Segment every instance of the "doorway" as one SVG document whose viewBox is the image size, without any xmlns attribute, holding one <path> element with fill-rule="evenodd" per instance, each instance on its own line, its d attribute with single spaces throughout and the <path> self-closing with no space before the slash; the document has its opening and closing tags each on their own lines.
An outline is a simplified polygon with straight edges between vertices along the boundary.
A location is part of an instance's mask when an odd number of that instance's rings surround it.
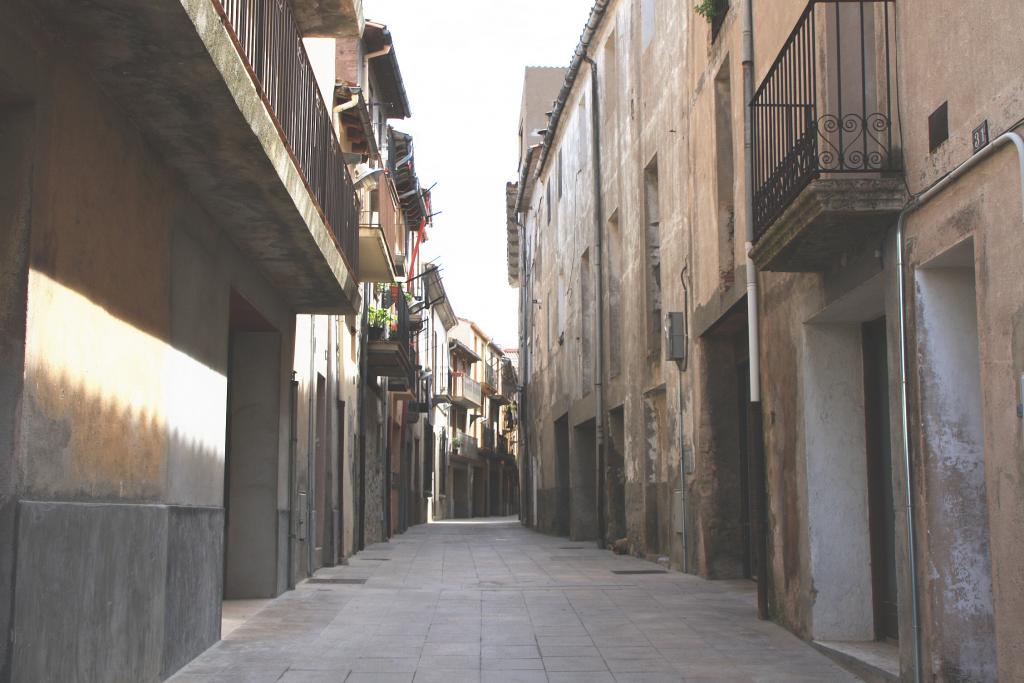
<svg viewBox="0 0 1024 683">
<path fill-rule="evenodd" d="M 705 361 L 701 367 L 703 421 L 709 428 L 706 432 L 709 463 L 697 470 L 697 486 L 707 488 L 710 503 L 708 519 L 698 522 L 701 526 L 697 533 L 703 535 L 703 557 L 697 560 L 708 578 L 721 579 L 756 578 L 756 566 L 758 539 L 752 527 L 752 502 L 754 493 L 764 488 L 763 481 L 754 477 L 764 469 L 751 461 L 748 445 L 749 377 L 746 302 L 745 298 L 736 303 L 700 340 Z"/>
<path fill-rule="evenodd" d="M 549 505 L 553 508 L 554 534 L 561 536 L 570 536 L 570 443 L 568 415 L 564 415 L 555 422 L 555 484 L 554 495 L 548 497 Z"/>
<path fill-rule="evenodd" d="M 927 529 L 927 563 L 932 571 L 925 588 L 932 625 L 933 670 L 930 675 L 943 680 L 996 680 L 995 634 L 989 539 L 980 344 L 978 323 L 974 239 L 968 239 L 923 266 L 916 272 L 918 365 L 920 387 L 922 494 L 924 498 L 922 525 Z"/>
<path fill-rule="evenodd" d="M 327 533 L 327 506 L 328 502 L 327 487 L 327 417 L 326 378 L 318 373 L 316 379 L 315 397 L 314 466 L 314 490 L 315 508 L 314 514 L 315 526 L 315 567 L 311 569 L 311 573 L 325 564 L 324 549 Z"/>
<path fill-rule="evenodd" d="M 620 406 L 609 412 L 609 437 L 607 451 L 606 485 L 607 489 L 608 526 L 607 539 L 610 543 L 626 537 L 627 532 L 626 511 L 625 432 L 624 406 Z"/>
<path fill-rule="evenodd" d="M 278 593 L 278 527 L 277 520 L 278 462 L 281 380 L 281 335 L 258 310 L 238 293 L 232 290 L 230 301 L 225 473 L 224 478 L 225 536 L 224 599 L 271 598 Z"/>
<path fill-rule="evenodd" d="M 898 613 L 895 547 L 895 509 L 893 493 L 892 460 L 886 331 L 885 317 L 862 324 L 864 384 L 865 443 L 867 457 L 868 505 L 874 627 L 876 640 L 898 640 Z"/>
<path fill-rule="evenodd" d="M 571 524 L 570 535 L 573 540 L 593 540 L 598 538 L 597 507 L 596 425 L 595 420 L 590 420 L 575 427 L 573 431 L 571 485 Z"/>
<path fill-rule="evenodd" d="M 453 507 L 452 512 L 454 518 L 459 519 L 469 518 L 468 490 L 469 485 L 467 467 L 462 465 L 454 465 L 451 467 L 452 485 L 450 493 Z"/>
</svg>

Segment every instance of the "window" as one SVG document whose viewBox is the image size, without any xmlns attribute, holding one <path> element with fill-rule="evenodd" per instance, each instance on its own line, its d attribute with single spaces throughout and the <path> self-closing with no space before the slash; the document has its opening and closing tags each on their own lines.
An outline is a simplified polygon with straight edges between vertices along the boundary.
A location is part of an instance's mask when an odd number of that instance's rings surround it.
<svg viewBox="0 0 1024 683">
<path fill-rule="evenodd" d="M 558 155 L 557 170 L 557 195 L 559 199 L 562 197 L 563 191 L 563 152 L 560 147 Z"/>
<path fill-rule="evenodd" d="M 582 395 L 588 394 L 594 381 L 594 373 L 592 348 L 595 335 L 599 333 L 594 327 L 594 304 L 592 276 L 589 250 L 585 250 L 581 258 L 580 271 L 580 297 L 579 302 L 581 319 L 580 320 L 580 350 L 582 389 Z"/>
<path fill-rule="evenodd" d="M 550 183 L 548 183 L 545 189 L 545 200 L 546 222 L 550 225 L 551 217 L 551 192 Z"/>
<path fill-rule="evenodd" d="M 948 102 L 943 102 L 929 117 L 928 123 L 929 131 L 929 146 L 930 152 L 934 152 L 943 142 L 947 140 L 949 135 L 948 118 Z"/>
<path fill-rule="evenodd" d="M 717 37 L 723 25 L 730 6 L 729 0 L 715 0 L 715 12 L 711 20 L 711 40 L 714 41 Z"/>
<path fill-rule="evenodd" d="M 617 103 L 618 76 L 616 46 L 616 38 L 615 33 L 611 33 L 605 42 L 602 62 L 604 86 L 604 118 L 612 119 L 612 112 Z"/>
<path fill-rule="evenodd" d="M 647 324 L 648 353 L 652 355 L 660 353 L 661 341 L 661 316 L 662 304 L 660 248 L 660 206 L 657 158 L 655 157 L 644 170 L 644 199 L 645 235 L 647 263 L 645 264 L 646 282 Z"/>
<path fill-rule="evenodd" d="M 656 12 L 656 0 L 641 0 L 641 28 L 642 46 L 645 50 L 649 45 L 653 36 L 655 28 Z"/>
<path fill-rule="evenodd" d="M 734 272 L 736 267 L 734 173 L 733 117 L 731 91 L 730 60 L 726 57 L 715 79 L 714 101 L 715 105 L 715 123 L 717 206 L 719 245 L 719 282 L 721 287 L 726 288 L 731 287 L 735 278 Z"/>
<path fill-rule="evenodd" d="M 621 359 L 622 335 L 618 332 L 621 328 L 622 322 L 621 286 L 622 270 L 622 234 L 619 223 L 617 210 L 612 212 L 608 222 L 607 238 L 605 242 L 608 278 L 606 284 L 608 296 L 608 329 L 610 333 L 608 337 L 609 373 L 611 377 L 617 377 L 621 371 Z"/>
</svg>

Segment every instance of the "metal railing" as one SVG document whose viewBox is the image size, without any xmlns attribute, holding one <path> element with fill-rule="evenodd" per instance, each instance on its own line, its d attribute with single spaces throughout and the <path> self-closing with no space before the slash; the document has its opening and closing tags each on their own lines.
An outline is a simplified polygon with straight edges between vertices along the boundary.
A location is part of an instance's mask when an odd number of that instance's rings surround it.
<svg viewBox="0 0 1024 683">
<path fill-rule="evenodd" d="M 406 232 L 404 215 L 401 210 L 397 192 L 390 177 L 382 177 L 378 185 L 376 210 L 362 212 L 360 223 L 362 227 L 369 227 L 381 230 L 392 258 L 403 252 Z"/>
<path fill-rule="evenodd" d="M 755 240 L 759 238 L 813 179 L 824 173 L 875 173 L 899 170 L 901 161 L 894 145 L 892 62 L 894 11 L 893 0 L 811 0 L 750 103 L 754 141 L 754 210 Z"/>
<path fill-rule="evenodd" d="M 450 390 L 453 398 L 464 398 L 478 406 L 482 404 L 482 392 L 480 384 L 471 377 L 461 372 L 453 372 L 451 376 L 451 385 Z"/>
<path fill-rule="evenodd" d="M 416 375 L 415 364 L 417 356 L 414 343 L 415 337 L 411 333 L 411 327 L 409 306 L 404 293 L 400 293 L 394 302 L 396 310 L 396 331 L 395 338 L 407 352 L 410 360 L 410 372 L 407 380 L 409 389 L 416 389 Z"/>
<path fill-rule="evenodd" d="M 499 434 L 497 437 L 497 451 L 499 454 L 506 455 L 510 454 L 508 438 L 504 435 Z"/>
<path fill-rule="evenodd" d="M 498 389 L 498 376 L 497 369 L 491 364 L 484 365 L 484 383 L 490 388 L 496 392 Z"/>
<path fill-rule="evenodd" d="M 350 268 L 358 264 L 358 204 L 352 182 L 332 122 L 332 115 L 326 106 L 317 83 L 288 0 L 212 0 L 234 40 L 307 186 Z"/>
<path fill-rule="evenodd" d="M 494 428 L 483 424 L 481 432 L 481 448 L 488 449 L 494 451 L 496 443 L 495 436 L 496 436 Z"/>
<path fill-rule="evenodd" d="M 455 430 L 455 435 L 453 441 L 453 452 L 464 457 L 474 457 L 478 455 L 478 449 L 477 440 L 473 437 L 460 430 Z"/>
</svg>

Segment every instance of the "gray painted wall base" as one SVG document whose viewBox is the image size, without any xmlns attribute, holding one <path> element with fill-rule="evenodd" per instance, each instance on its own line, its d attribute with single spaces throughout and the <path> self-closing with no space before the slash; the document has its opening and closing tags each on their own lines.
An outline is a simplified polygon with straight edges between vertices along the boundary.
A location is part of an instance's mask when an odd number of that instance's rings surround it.
<svg viewBox="0 0 1024 683">
<path fill-rule="evenodd" d="M 160 681 L 219 639 L 222 585 L 223 509 L 178 506 L 20 501 L 18 513 L 12 680 L 22 681 Z"/>
</svg>

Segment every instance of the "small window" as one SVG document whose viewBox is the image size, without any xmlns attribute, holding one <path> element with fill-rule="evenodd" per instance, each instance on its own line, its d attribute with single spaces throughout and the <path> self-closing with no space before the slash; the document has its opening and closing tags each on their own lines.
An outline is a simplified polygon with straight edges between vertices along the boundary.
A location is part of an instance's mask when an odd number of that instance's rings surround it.
<svg viewBox="0 0 1024 683">
<path fill-rule="evenodd" d="M 943 142 L 947 140 L 949 135 L 948 120 L 948 102 L 943 102 L 929 117 L 928 121 L 929 131 L 929 144 L 930 152 L 934 152 Z"/>
<path fill-rule="evenodd" d="M 551 217 L 551 188 L 549 183 L 546 187 L 545 195 L 546 211 L 546 222 L 550 225 Z"/>
<path fill-rule="evenodd" d="M 723 25 L 730 6 L 729 0 L 713 0 L 714 6 L 714 13 L 711 19 L 711 38 L 712 42 L 716 39 Z"/>
<path fill-rule="evenodd" d="M 557 193 L 559 200 L 562 196 L 563 190 L 563 153 L 560 148 L 558 157 L 557 176 L 558 188 Z"/>
</svg>

